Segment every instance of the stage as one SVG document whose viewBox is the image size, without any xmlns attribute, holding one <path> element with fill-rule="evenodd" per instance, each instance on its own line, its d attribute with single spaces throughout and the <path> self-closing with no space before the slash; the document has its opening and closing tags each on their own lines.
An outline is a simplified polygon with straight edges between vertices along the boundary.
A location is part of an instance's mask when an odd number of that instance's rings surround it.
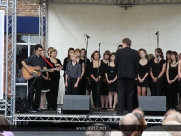
<svg viewBox="0 0 181 136">
<path fill-rule="evenodd" d="M 44 112 L 32 113 L 15 113 L 14 118 L 15 125 L 21 124 L 25 125 L 29 122 L 43 122 L 62 123 L 95 123 L 114 124 L 118 124 L 120 118 L 126 114 L 127 112 L 125 111 L 122 116 L 117 116 L 115 115 L 116 111 L 103 111 L 97 112 L 93 111 L 92 113 L 86 115 L 84 114 L 68 114 L 58 113 L 55 111 L 42 111 Z M 164 116 L 145 116 L 145 118 L 148 124 L 161 124 L 163 117 Z"/>
</svg>

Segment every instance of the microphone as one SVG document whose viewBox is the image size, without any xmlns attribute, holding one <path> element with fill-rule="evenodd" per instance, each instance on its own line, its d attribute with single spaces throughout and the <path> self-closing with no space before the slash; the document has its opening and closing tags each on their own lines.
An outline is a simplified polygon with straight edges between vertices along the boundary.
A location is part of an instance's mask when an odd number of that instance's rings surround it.
<svg viewBox="0 0 181 136">
<path fill-rule="evenodd" d="M 155 35 L 158 35 L 159 31 L 157 31 Z"/>
<path fill-rule="evenodd" d="M 85 33 L 84 36 L 85 36 L 89 39 L 91 38 L 87 35 Z"/>
<path fill-rule="evenodd" d="M 102 43 L 99 43 L 99 49 L 101 44 Z"/>
</svg>

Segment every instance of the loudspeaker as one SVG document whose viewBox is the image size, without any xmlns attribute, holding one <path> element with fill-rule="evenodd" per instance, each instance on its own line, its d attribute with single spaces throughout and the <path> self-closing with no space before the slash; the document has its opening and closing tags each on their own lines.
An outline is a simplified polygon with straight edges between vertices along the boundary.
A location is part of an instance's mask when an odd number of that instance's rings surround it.
<svg viewBox="0 0 181 136">
<path fill-rule="evenodd" d="M 65 114 L 86 114 L 90 113 L 91 109 L 91 100 L 89 95 L 64 95 L 63 101 L 63 105 L 62 112 Z"/>
<path fill-rule="evenodd" d="M 139 108 L 141 108 L 145 113 L 145 115 L 164 115 L 166 111 L 166 96 L 140 96 L 139 99 Z"/>
</svg>

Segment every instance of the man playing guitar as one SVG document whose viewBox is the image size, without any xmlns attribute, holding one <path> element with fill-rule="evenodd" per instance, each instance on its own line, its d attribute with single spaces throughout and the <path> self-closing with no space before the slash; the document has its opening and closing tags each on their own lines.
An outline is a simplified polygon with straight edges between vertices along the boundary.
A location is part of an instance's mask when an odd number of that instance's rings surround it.
<svg viewBox="0 0 181 136">
<path fill-rule="evenodd" d="M 28 80 L 28 101 L 30 105 L 34 111 L 31 112 L 38 112 L 42 110 L 40 108 L 39 110 L 40 103 L 40 99 L 42 86 L 43 78 L 42 76 L 39 76 L 35 77 L 31 78 L 33 79 Z M 38 66 L 41 68 L 36 70 L 47 69 L 46 62 L 42 59 L 41 54 L 42 50 L 42 46 L 40 44 L 38 44 L 34 46 L 35 52 L 36 53 L 22 61 L 22 63 L 23 67 L 27 70 L 30 75 L 34 74 L 34 71 L 31 70 L 28 66 L 28 65 L 33 66 Z M 33 101 L 34 93 L 35 95 L 35 101 Z M 48 79 L 48 77 L 43 77 L 46 79 Z M 35 92 L 34 90 L 36 90 L 36 94 Z M 38 72 L 37 73 L 38 75 Z"/>
</svg>

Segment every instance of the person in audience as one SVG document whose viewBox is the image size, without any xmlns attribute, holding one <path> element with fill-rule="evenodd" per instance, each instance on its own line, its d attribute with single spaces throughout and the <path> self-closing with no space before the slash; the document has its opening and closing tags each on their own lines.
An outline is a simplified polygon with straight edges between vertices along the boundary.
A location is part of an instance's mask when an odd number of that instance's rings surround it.
<svg viewBox="0 0 181 136">
<path fill-rule="evenodd" d="M 133 115 L 138 119 L 139 123 L 138 130 L 136 135 L 139 136 L 141 136 L 143 131 L 148 127 L 145 119 L 140 113 L 134 112 Z"/>
<path fill-rule="evenodd" d="M 177 101 L 178 85 L 178 64 L 177 55 L 178 57 L 177 51 L 176 53 L 175 51 L 171 53 L 171 61 L 167 63 L 167 69 L 166 73 L 167 81 L 168 82 L 167 86 L 169 101 L 169 108 L 174 109 L 176 109 Z"/>
<path fill-rule="evenodd" d="M 138 73 L 137 84 L 137 99 L 139 99 L 139 96 L 146 96 L 147 87 L 149 86 L 149 81 L 148 76 L 150 71 L 150 67 L 149 62 L 147 59 L 147 53 L 145 49 L 140 49 L 139 51 L 140 55 L 139 58 L 140 56 L 139 65 Z"/>
<path fill-rule="evenodd" d="M 4 136 L 14 136 L 14 135 L 10 130 L 10 125 L 7 119 L 4 115 L 0 115 L 0 134 Z"/>
<path fill-rule="evenodd" d="M 108 109 L 108 105 L 109 99 L 108 95 L 107 84 L 108 84 L 106 79 L 105 76 L 105 72 L 108 62 L 109 64 L 109 60 L 110 54 L 111 54 L 109 50 L 106 50 L 103 55 L 103 60 L 100 62 L 104 65 L 103 68 L 103 73 L 104 73 L 102 77 L 103 81 L 102 83 L 102 87 L 100 92 L 101 98 L 101 109 Z"/>
<path fill-rule="evenodd" d="M 71 62 L 68 63 L 66 67 L 66 84 L 65 84 L 68 89 L 68 90 L 67 94 L 70 95 L 80 95 L 80 89 L 78 88 L 79 82 L 81 78 L 81 66 L 80 64 L 76 62 L 77 58 L 77 54 L 76 53 L 72 53 L 70 56 L 71 58 Z"/>
<path fill-rule="evenodd" d="M 163 125 L 170 121 L 175 121 L 180 122 L 178 116 L 177 118 L 177 114 L 173 114 L 169 115 L 165 118 L 163 119 L 162 124 Z"/>
<path fill-rule="evenodd" d="M 41 97 L 40 104 L 40 108 L 41 110 L 45 110 L 44 105 L 43 107 L 45 100 L 44 102 L 45 98 L 45 94 L 49 91 L 50 91 L 50 86 L 49 88 L 50 83 L 49 82 L 49 76 L 48 72 L 42 72 L 43 79 L 44 79 L 42 84 Z M 42 49 L 41 56 L 44 57 L 45 57 L 45 49 Z"/>
<path fill-rule="evenodd" d="M 117 53 L 112 52 L 114 53 L 111 53 L 110 57 L 110 61 L 107 66 L 106 68 L 105 75 L 107 82 L 107 88 L 109 95 L 109 109 L 107 110 L 115 110 L 117 101 L 117 96 L 118 98 L 117 93 L 117 70 L 115 64 L 114 65 L 115 55 Z M 113 99 L 112 99 L 113 97 L 114 95 L 114 102 L 112 106 L 112 103 Z"/>
<path fill-rule="evenodd" d="M 143 111 L 139 108 L 135 108 L 132 112 L 133 113 L 138 113 L 142 115 L 144 118 L 145 116 L 145 115 Z"/>
<path fill-rule="evenodd" d="M 165 72 L 166 62 L 163 57 L 163 53 L 161 48 L 157 48 L 156 50 L 155 48 L 155 58 L 150 62 L 151 64 L 150 75 L 152 79 L 151 86 L 152 86 L 151 89 L 152 89 L 151 91 L 151 95 L 154 96 L 162 96 L 163 94 L 162 90 L 163 84 L 163 75 Z"/>
<path fill-rule="evenodd" d="M 57 57 L 57 51 L 58 50 L 54 49 L 50 51 L 50 58 L 48 60 L 55 69 L 55 71 L 53 72 L 49 72 L 50 86 L 50 91 L 46 93 L 47 101 L 48 110 L 56 110 L 57 108 L 57 101 L 59 86 L 60 75 L 60 71 L 61 69 L 62 71 L 63 67 L 60 60 Z M 47 65 L 47 68 L 51 68 L 51 66 Z"/>
<path fill-rule="evenodd" d="M 102 86 L 102 78 L 104 74 L 104 66 L 105 66 L 101 60 L 100 62 L 100 55 L 99 51 L 94 51 L 92 55 L 93 59 L 94 60 L 90 63 L 89 67 L 90 81 L 90 82 L 92 90 L 92 94 L 94 106 L 95 106 L 96 110 L 99 110 L 97 111 L 101 110 L 100 107 L 100 93 Z"/>
<path fill-rule="evenodd" d="M 181 111 L 181 60 L 179 60 L 178 67 L 178 73 L 179 87 L 179 109 L 177 110 Z"/>
<path fill-rule="evenodd" d="M 82 61 L 80 54 L 81 56 L 81 50 L 77 48 L 76 50 L 75 48 L 75 52 L 77 56 L 76 62 L 80 64 L 81 66 L 81 76 L 78 87 L 80 91 L 81 96 L 82 95 L 85 95 L 86 93 L 82 91 L 86 91 L 85 90 L 81 90 L 81 89 L 83 85 L 82 83 L 86 81 L 84 81 L 85 79 L 84 77 L 83 79 L 85 72 L 85 64 L 83 59 Z"/>
<path fill-rule="evenodd" d="M 88 68 L 90 61 L 87 57 L 87 55 L 86 57 L 87 53 L 85 49 L 83 47 L 81 50 L 81 59 L 84 60 L 84 65 L 85 73 L 83 77 L 82 76 L 83 81 L 81 89 L 82 95 L 86 95 L 86 89 L 87 89 L 89 93 L 91 90 L 91 88 L 89 84 L 88 83 Z"/>
<path fill-rule="evenodd" d="M 66 71 L 66 68 L 67 64 L 71 61 L 70 56 L 70 54 L 74 53 L 74 48 L 70 47 L 68 50 L 68 52 L 67 56 L 64 60 L 63 64 L 64 76 L 63 74 L 64 78 L 64 83 L 66 83 L 65 77 L 66 73 L 65 75 Z M 65 85 L 65 94 L 67 94 L 67 88 Z"/>
<path fill-rule="evenodd" d="M 138 119 L 131 113 L 130 113 L 126 115 L 121 118 L 120 119 L 119 123 L 119 127 L 121 131 L 123 136 L 134 136 L 136 133 L 137 135 L 139 122 Z"/>
<path fill-rule="evenodd" d="M 165 130 L 162 126 L 152 126 L 154 127 L 149 127 L 146 129 L 145 130 L 144 132 L 143 130 L 142 136 L 170 136 Z"/>
<path fill-rule="evenodd" d="M 164 130 L 169 134 L 171 135 L 169 136 L 181 136 L 181 129 L 180 125 L 181 125 L 179 122 L 175 121 L 170 121 L 166 122 L 163 126 Z"/>
<path fill-rule="evenodd" d="M 88 131 L 86 131 L 85 136 L 111 136 L 111 128 L 108 126 L 104 124 L 98 123 L 97 123 L 93 125 L 88 127 Z"/>
</svg>

